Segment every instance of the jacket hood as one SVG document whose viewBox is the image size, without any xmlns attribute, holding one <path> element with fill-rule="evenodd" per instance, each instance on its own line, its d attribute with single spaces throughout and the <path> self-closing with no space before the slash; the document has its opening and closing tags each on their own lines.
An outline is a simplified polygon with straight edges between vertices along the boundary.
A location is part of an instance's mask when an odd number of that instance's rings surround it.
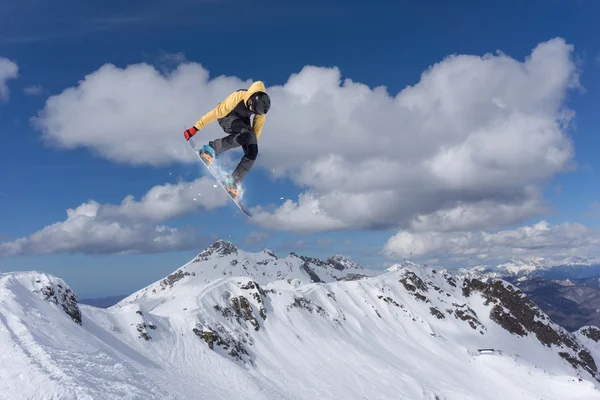
<svg viewBox="0 0 600 400">
<path fill-rule="evenodd" d="M 256 81 L 249 87 L 245 94 L 244 99 L 244 104 L 247 104 L 248 101 L 253 94 L 257 92 L 266 92 L 266 90 L 263 82 L 261 81 Z"/>
</svg>

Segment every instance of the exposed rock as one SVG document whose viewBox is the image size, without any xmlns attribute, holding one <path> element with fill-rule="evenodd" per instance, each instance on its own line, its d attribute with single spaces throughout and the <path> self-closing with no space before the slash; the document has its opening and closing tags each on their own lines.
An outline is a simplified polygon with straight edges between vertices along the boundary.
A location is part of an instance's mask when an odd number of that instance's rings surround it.
<svg viewBox="0 0 600 400">
<path fill-rule="evenodd" d="M 287 307 L 289 311 L 292 307 L 305 309 L 312 313 L 315 312 L 325 317 L 326 312 L 320 305 L 316 304 L 311 300 L 303 297 L 296 297 L 293 303 Z"/>
<path fill-rule="evenodd" d="M 214 255 L 218 257 L 224 257 L 233 254 L 237 254 L 237 247 L 231 242 L 223 240 L 218 240 L 210 246 L 200 253 L 197 256 L 194 260 L 194 262 L 203 261 L 207 260 Z"/>
<path fill-rule="evenodd" d="M 445 319 L 445 315 L 436 308 L 434 307 L 430 307 L 430 313 L 439 319 Z"/>
<path fill-rule="evenodd" d="M 468 322 L 471 327 L 475 330 L 479 330 L 480 333 L 483 334 L 485 329 L 486 329 L 484 325 L 479 321 L 477 315 L 474 310 L 473 310 L 466 304 L 460 305 L 456 303 L 452 303 L 456 308 L 454 312 L 455 317 L 464 321 Z"/>
<path fill-rule="evenodd" d="M 403 278 L 399 280 L 404 286 L 407 290 L 415 292 L 417 288 L 418 289 L 424 292 L 428 292 L 429 289 L 423 280 L 417 275 L 411 271 L 405 271 Z"/>
<path fill-rule="evenodd" d="M 233 358 L 233 359 L 244 362 L 249 360 L 250 355 L 248 351 L 245 347 L 243 341 L 236 340 L 222 325 L 218 324 L 213 328 L 201 325 L 196 326 L 192 331 L 200 338 L 207 343 L 209 349 L 216 351 L 220 349 Z"/>
<path fill-rule="evenodd" d="M 232 305 L 239 322 L 239 318 L 249 322 L 253 325 L 255 330 L 258 331 L 260 327 L 258 321 L 254 315 L 252 308 L 246 297 L 242 296 L 237 297 L 232 297 L 231 299 Z"/>
<path fill-rule="evenodd" d="M 66 314 L 70 316 L 77 324 L 82 325 L 82 316 L 78 304 L 76 294 L 68 287 L 66 287 L 59 283 L 55 285 L 51 283 L 43 287 L 39 291 L 43 296 L 44 300 L 60 306 Z M 38 292 L 35 289 L 34 292 Z"/>
<path fill-rule="evenodd" d="M 244 285 L 240 286 L 241 289 L 250 291 L 252 296 L 259 305 L 259 314 L 264 320 L 267 318 L 266 311 L 264 304 L 264 299 L 267 295 L 267 293 L 256 281 L 250 281 Z"/>
<path fill-rule="evenodd" d="M 600 329 L 596 327 L 592 326 L 587 327 L 583 328 L 580 331 L 581 334 L 596 342 L 600 342 Z"/>
<path fill-rule="evenodd" d="M 167 277 L 160 281 L 161 290 L 164 290 L 168 288 L 172 288 L 174 284 L 182 279 L 187 276 L 195 276 L 194 272 L 191 273 L 180 269 L 180 270 L 177 271 L 167 276 Z"/>
<path fill-rule="evenodd" d="M 330 266 L 325 262 L 319 259 L 314 257 L 304 256 L 300 256 L 293 252 L 290 254 L 301 259 L 303 261 L 308 264 L 312 264 L 321 267 L 326 268 Z"/>
<path fill-rule="evenodd" d="M 346 257 L 340 255 L 336 255 L 326 259 L 326 263 L 337 270 L 342 271 L 349 269 L 356 269 L 358 270 L 363 269 L 359 265 L 355 263 Z"/>
<path fill-rule="evenodd" d="M 264 252 L 269 255 L 273 257 L 274 258 L 278 259 L 278 258 L 274 252 L 270 249 L 265 249 Z"/>
<path fill-rule="evenodd" d="M 312 270 L 307 262 L 304 262 L 300 267 L 300 269 L 304 271 L 310 278 L 312 283 L 318 283 L 323 282 L 320 278 L 315 272 L 316 271 Z"/>
<path fill-rule="evenodd" d="M 378 295 L 377 297 L 382 300 L 389 304 L 392 304 L 396 306 L 397 307 L 401 307 L 395 300 L 390 297 L 389 296 L 385 297 L 381 295 Z"/>
<path fill-rule="evenodd" d="M 147 329 L 149 328 L 154 330 L 155 328 L 156 330 L 156 326 L 152 324 L 148 324 L 144 323 L 138 323 L 136 327 L 138 332 L 140 333 L 140 334 L 139 338 L 142 338 L 148 341 L 152 339 L 152 338 L 148 333 Z"/>
<path fill-rule="evenodd" d="M 430 301 L 426 296 L 418 291 L 428 292 L 429 288 L 421 278 L 411 271 L 405 271 L 402 277 L 399 281 L 410 294 L 417 299 L 424 302 L 429 303 Z"/>
<path fill-rule="evenodd" d="M 368 277 L 368 276 L 360 274 L 349 274 L 340 278 L 339 277 L 339 281 L 355 281 L 363 279 Z"/>
<path fill-rule="evenodd" d="M 580 366 L 599 379 L 597 375 L 598 371 L 595 361 L 588 351 L 578 344 L 573 336 L 547 318 L 543 312 L 521 291 L 509 283 L 499 280 L 484 282 L 475 278 L 471 279 L 467 278 L 463 283 L 462 291 L 467 297 L 477 290 L 485 299 L 484 305 L 493 304 L 489 318 L 508 331 L 519 336 L 524 336 L 531 332 L 536 335 L 539 341 L 548 347 L 555 346 L 569 348 L 573 352 L 562 352 L 561 356 L 575 366 Z"/>
</svg>

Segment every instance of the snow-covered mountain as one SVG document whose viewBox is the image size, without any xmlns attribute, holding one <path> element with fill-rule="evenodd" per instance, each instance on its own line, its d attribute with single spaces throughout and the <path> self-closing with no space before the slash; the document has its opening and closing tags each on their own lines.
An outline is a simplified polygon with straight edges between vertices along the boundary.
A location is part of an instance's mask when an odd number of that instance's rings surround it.
<svg viewBox="0 0 600 400">
<path fill-rule="evenodd" d="M 585 278 L 600 274 L 600 260 L 593 257 L 574 256 L 561 260 L 556 260 L 544 257 L 531 257 L 511 259 L 503 263 L 491 266 L 487 265 L 468 268 L 463 268 L 459 270 L 462 275 L 483 278 L 504 278 L 508 277 L 517 278 L 528 278 L 541 277 L 553 279 L 576 279 Z"/>
<path fill-rule="evenodd" d="M 219 240 L 199 254 L 194 259 L 163 279 L 127 297 L 118 303 L 118 307 L 133 303 L 142 303 L 147 304 L 153 300 L 161 302 L 167 296 L 187 296 L 190 291 L 194 292 L 200 287 L 211 283 L 216 279 L 226 277 L 245 276 L 262 285 L 275 281 L 286 280 L 294 280 L 296 284 L 316 282 L 331 282 L 356 279 L 361 277 L 378 275 L 382 272 L 364 269 L 345 257 L 338 255 L 331 257 L 325 261 L 292 253 L 284 258 L 277 257 L 272 251 L 267 249 L 257 253 L 250 253 L 236 247 L 232 242 Z"/>
<path fill-rule="evenodd" d="M 600 265 L 600 260 L 594 257 L 584 256 L 574 256 L 566 259 L 557 264 L 560 266 L 568 266 L 583 267 L 587 267 L 596 265 Z"/>
<path fill-rule="evenodd" d="M 411 264 L 397 265 L 387 270 L 367 271 L 339 256 L 326 261 L 294 255 L 278 259 L 272 252 L 248 253 L 236 248 L 232 243 L 219 241 L 169 276 L 133 294 L 108 310 L 84 305 L 73 307 L 74 294 L 61 280 L 40 273 L 0 274 L 0 398 L 14 399 L 358 399 L 425 399 L 429 400 L 472 399 L 600 399 L 599 351 L 594 327 L 571 334 L 555 324 L 515 287 L 504 281 L 485 281 Z"/>
<path fill-rule="evenodd" d="M 538 276 L 539 274 L 552 268 L 552 263 L 544 257 L 529 257 L 525 258 L 511 259 L 503 263 L 498 264 L 494 266 L 478 266 L 470 268 L 463 268 L 458 271 L 466 276 L 470 276 L 482 278 L 500 278 L 509 276 L 512 277 Z"/>
</svg>

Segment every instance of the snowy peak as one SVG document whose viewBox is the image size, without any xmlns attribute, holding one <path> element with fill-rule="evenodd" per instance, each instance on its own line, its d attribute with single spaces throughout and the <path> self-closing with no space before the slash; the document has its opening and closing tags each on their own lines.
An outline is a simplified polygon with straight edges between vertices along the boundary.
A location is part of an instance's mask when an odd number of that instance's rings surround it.
<svg viewBox="0 0 600 400">
<path fill-rule="evenodd" d="M 48 303 L 56 305 L 78 324 L 82 323 L 80 310 L 77 301 L 76 295 L 69 286 L 61 279 L 53 276 L 49 274 L 35 271 L 19 272 L 4 273 L 0 274 L 0 284 L 1 298 L 4 302 L 9 298 L 15 298 L 23 295 L 23 290 L 30 292 Z"/>
<path fill-rule="evenodd" d="M 234 243 L 228 241 L 222 240 L 218 240 L 213 244 L 200 253 L 198 255 L 194 261 L 195 262 L 208 260 L 211 257 L 223 258 L 228 256 L 237 254 L 238 250 Z"/>
<path fill-rule="evenodd" d="M 326 260 L 326 262 L 336 269 L 341 271 L 348 270 L 362 270 L 362 267 L 355 263 L 350 259 L 344 256 L 340 255 L 334 255 Z"/>
<path fill-rule="evenodd" d="M 532 273 L 538 271 L 546 269 L 550 267 L 548 260 L 542 257 L 526 257 L 528 258 L 516 259 L 511 259 L 509 262 L 497 265 L 496 269 L 508 272 L 510 274 L 519 276 Z"/>
<path fill-rule="evenodd" d="M 482 279 L 493 279 L 505 277 L 523 278 L 524 277 L 534 276 L 550 269 L 550 263 L 545 258 L 539 257 L 527 257 L 529 258 L 516 259 L 512 259 L 504 263 L 499 264 L 495 266 L 477 266 L 470 268 L 462 268 L 457 271 L 465 277 L 474 277 Z"/>
<path fill-rule="evenodd" d="M 484 278 L 499 278 L 506 277 L 517 278 L 546 277 L 561 277 L 561 279 L 586 277 L 597 275 L 600 271 L 600 261 L 593 257 L 574 256 L 561 260 L 554 260 L 543 257 L 532 257 L 517 259 L 513 259 L 495 266 L 479 266 L 468 268 L 462 268 L 459 270 L 463 275 Z"/>
<path fill-rule="evenodd" d="M 561 262 L 560 265 L 565 266 L 575 267 L 584 266 L 586 267 L 600 264 L 600 262 L 597 258 L 593 257 L 574 256 L 566 259 Z"/>
<path fill-rule="evenodd" d="M 393 265 L 386 269 L 386 271 L 393 272 L 391 271 L 396 271 L 409 267 L 420 267 L 420 265 L 407 260 L 401 261 L 403 262 L 393 264 Z"/>
<path fill-rule="evenodd" d="M 202 288 L 216 280 L 228 277 L 241 277 L 250 278 L 259 284 L 264 285 L 272 282 L 286 280 L 294 280 L 296 285 L 361 279 L 368 276 L 374 276 L 384 271 L 365 270 L 349 259 L 339 255 L 331 257 L 324 261 L 317 258 L 299 255 L 293 252 L 285 257 L 277 257 L 273 251 L 267 249 L 255 253 L 247 252 L 237 247 L 231 242 L 219 240 L 201 252 L 192 260 L 163 279 L 127 297 L 116 305 L 121 306 L 145 299 L 155 303 L 175 297 L 188 296 L 194 297 Z"/>
</svg>

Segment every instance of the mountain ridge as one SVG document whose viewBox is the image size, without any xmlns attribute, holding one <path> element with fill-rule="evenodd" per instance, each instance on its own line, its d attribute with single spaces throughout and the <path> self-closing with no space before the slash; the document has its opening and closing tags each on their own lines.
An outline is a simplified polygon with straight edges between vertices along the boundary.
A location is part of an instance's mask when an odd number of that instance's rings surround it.
<svg viewBox="0 0 600 400">
<path fill-rule="evenodd" d="M 152 297 L 158 293 L 167 292 L 175 286 L 188 282 L 193 285 L 207 284 L 214 279 L 225 276 L 250 276 L 259 283 L 263 284 L 274 281 L 293 278 L 305 283 L 316 282 L 330 282 L 346 279 L 357 279 L 364 276 L 374 276 L 379 274 L 383 271 L 364 269 L 346 257 L 339 255 L 332 256 L 325 261 L 312 257 L 297 255 L 294 251 L 285 257 L 277 257 L 273 251 L 266 249 L 260 252 L 250 253 L 237 248 L 233 242 L 224 240 L 218 240 L 209 246 L 190 261 L 164 278 L 137 291 L 126 297 L 112 307 L 118 307 L 138 300 L 142 297 Z"/>
<path fill-rule="evenodd" d="M 502 280 L 485 281 L 410 263 L 398 264 L 385 270 L 368 271 L 337 257 L 325 261 L 293 254 L 278 258 L 270 250 L 249 254 L 229 242 L 217 241 L 168 276 L 132 294 L 108 310 L 80 304 L 81 325 L 71 318 L 63 307 L 26 282 L 36 281 L 37 274 L 9 276 L 13 283 L 0 293 L 0 347 L 11 349 L 9 354 L 0 355 L 1 365 L 12 365 L 10 369 L 0 368 L 0 393 L 10 393 L 13 400 L 38 394 L 37 398 L 170 399 L 289 399 L 340 398 L 351 399 L 402 398 L 422 400 L 529 399 L 587 399 L 600 395 L 598 328 L 592 326 L 571 334 L 556 324 L 515 286 Z M 32 338 L 24 343 L 19 337 Z M 27 387 L 22 381 L 35 382 Z"/>
<path fill-rule="evenodd" d="M 493 266 L 491 265 L 481 265 L 459 269 L 461 274 L 495 278 L 502 277 L 515 277 L 519 278 L 542 277 L 550 279 L 586 278 L 595 275 L 600 274 L 600 260 L 594 257 L 582 256 L 572 256 L 561 260 L 557 260 L 545 257 L 535 257 L 513 258 Z"/>
</svg>

